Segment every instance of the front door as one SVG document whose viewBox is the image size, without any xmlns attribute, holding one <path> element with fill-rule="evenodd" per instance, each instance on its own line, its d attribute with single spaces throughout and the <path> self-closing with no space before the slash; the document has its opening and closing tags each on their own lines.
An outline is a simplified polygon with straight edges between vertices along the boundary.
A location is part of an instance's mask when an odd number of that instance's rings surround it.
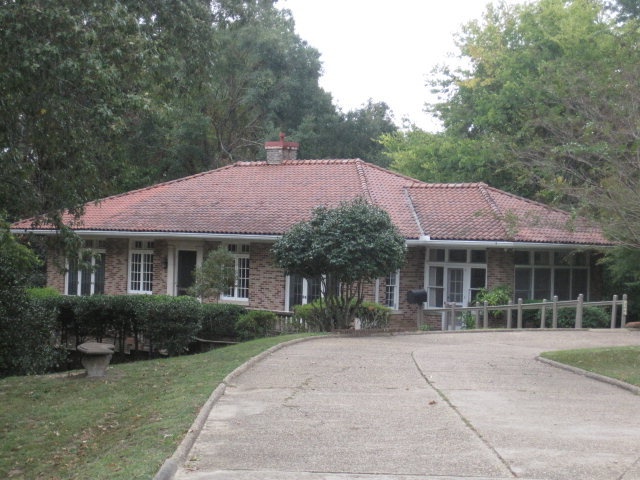
<svg viewBox="0 0 640 480">
<path fill-rule="evenodd" d="M 177 267 L 177 280 L 176 291 L 177 295 L 188 295 L 188 290 L 194 283 L 194 271 L 196 267 L 197 259 L 197 252 L 188 250 L 178 250 L 177 255 L 178 264 Z"/>
</svg>

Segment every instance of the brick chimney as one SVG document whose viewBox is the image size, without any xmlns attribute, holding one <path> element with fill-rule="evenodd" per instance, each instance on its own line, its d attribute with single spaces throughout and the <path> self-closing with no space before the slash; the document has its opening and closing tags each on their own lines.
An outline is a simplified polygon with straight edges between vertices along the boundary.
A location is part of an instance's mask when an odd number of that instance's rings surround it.
<svg viewBox="0 0 640 480">
<path fill-rule="evenodd" d="M 285 134 L 280 132 L 280 141 L 265 142 L 265 146 L 267 157 L 267 164 L 274 165 L 280 164 L 285 160 L 297 160 L 297 152 L 300 144 L 296 142 L 289 142 L 285 141 Z"/>
</svg>

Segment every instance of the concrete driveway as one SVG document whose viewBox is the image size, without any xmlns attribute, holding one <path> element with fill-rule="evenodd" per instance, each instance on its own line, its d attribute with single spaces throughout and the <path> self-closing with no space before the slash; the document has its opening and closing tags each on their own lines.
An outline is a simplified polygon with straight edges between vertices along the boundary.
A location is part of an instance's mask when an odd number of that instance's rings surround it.
<svg viewBox="0 0 640 480">
<path fill-rule="evenodd" d="M 184 464 L 174 477 L 181 480 L 222 479 L 251 480 L 284 479 L 378 480 L 455 479 L 640 479 L 640 396 L 633 392 L 537 361 L 536 356 L 542 351 L 583 347 L 640 344 L 640 332 L 600 330 L 596 331 L 528 331 L 451 333 L 359 338 L 322 338 L 288 346 L 271 354 L 234 379 L 214 406 Z"/>
</svg>

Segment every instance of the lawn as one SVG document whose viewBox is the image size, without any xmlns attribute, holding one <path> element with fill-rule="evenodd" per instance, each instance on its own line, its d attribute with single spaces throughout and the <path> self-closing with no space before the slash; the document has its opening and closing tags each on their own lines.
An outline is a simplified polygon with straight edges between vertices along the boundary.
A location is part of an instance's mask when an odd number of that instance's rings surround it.
<svg viewBox="0 0 640 480">
<path fill-rule="evenodd" d="M 619 347 L 573 350 L 559 351 L 543 353 L 541 356 L 545 358 L 580 368 L 592 372 L 617 379 L 633 385 L 640 386 L 640 346 L 629 346 L 627 347 Z"/>
<path fill-rule="evenodd" d="M 115 365 L 109 369 L 107 377 L 100 379 L 89 379 L 76 371 L 69 374 L 7 378 L 0 380 L 0 478 L 31 479 L 117 479 L 152 478 L 166 458 L 171 456 L 193 422 L 199 410 L 219 383 L 233 370 L 250 358 L 275 345 L 305 335 L 291 335 L 256 340 L 196 355 Z"/>
</svg>

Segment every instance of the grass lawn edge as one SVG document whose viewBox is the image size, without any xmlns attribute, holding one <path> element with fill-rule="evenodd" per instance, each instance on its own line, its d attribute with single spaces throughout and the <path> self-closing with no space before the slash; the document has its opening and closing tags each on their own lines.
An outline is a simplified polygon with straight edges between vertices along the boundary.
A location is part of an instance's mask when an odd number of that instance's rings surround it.
<svg viewBox="0 0 640 480">
<path fill-rule="evenodd" d="M 176 449 L 173 455 L 164 461 L 161 467 L 153 478 L 153 480 L 168 480 L 172 479 L 180 465 L 186 461 L 187 457 L 204 426 L 212 409 L 219 399 L 224 395 L 227 385 L 240 375 L 265 358 L 277 351 L 285 347 L 304 342 L 321 338 L 326 338 L 326 336 L 320 335 L 294 339 L 277 344 L 251 358 L 236 368 L 224 378 L 222 382 L 216 387 L 210 396 L 201 408 L 195 420 Z"/>
<path fill-rule="evenodd" d="M 577 374 L 621 388 L 631 392 L 637 395 L 640 395 L 640 387 L 628 383 L 608 376 L 603 375 L 570 365 L 552 360 L 541 355 L 536 357 L 536 360 L 542 363 Z"/>
</svg>

